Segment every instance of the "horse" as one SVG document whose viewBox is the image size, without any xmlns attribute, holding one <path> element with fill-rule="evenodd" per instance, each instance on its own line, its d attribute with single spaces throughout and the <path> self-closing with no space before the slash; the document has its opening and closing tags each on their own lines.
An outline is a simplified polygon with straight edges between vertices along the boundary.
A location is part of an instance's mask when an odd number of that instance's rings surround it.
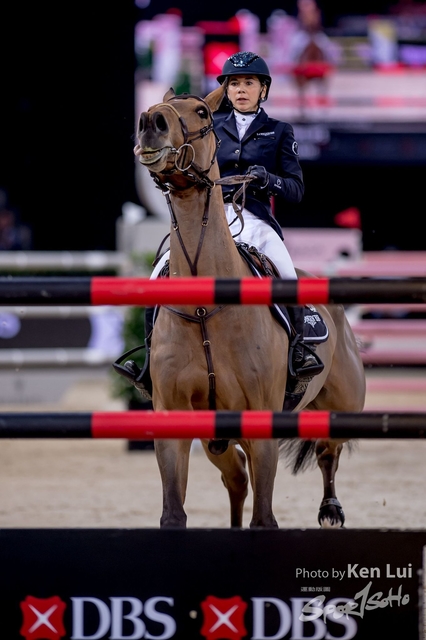
<svg viewBox="0 0 426 640">
<path fill-rule="evenodd" d="M 313 39 L 306 46 L 298 58 L 291 70 L 291 74 L 297 88 L 299 101 L 300 117 L 304 118 L 306 114 L 306 109 L 310 103 L 307 97 L 307 90 L 309 86 L 316 83 L 319 90 L 317 100 L 319 106 L 328 106 L 328 100 L 327 96 L 328 86 L 328 79 L 333 70 L 333 67 L 326 57 L 322 48 L 317 45 Z"/>
<path fill-rule="evenodd" d="M 306 90 L 310 83 L 314 82 L 318 84 L 320 90 L 319 101 L 324 106 L 327 102 L 326 96 L 328 77 L 333 70 L 331 59 L 330 40 L 323 30 L 321 12 L 315 0 L 298 0 L 298 17 L 299 27 L 294 34 L 290 47 L 290 56 L 293 60 L 293 65 L 291 69 L 291 74 L 295 82 L 298 91 L 301 117 L 305 116 L 306 96 Z"/>
<path fill-rule="evenodd" d="M 163 305 L 159 307 L 152 334 L 150 369 L 153 387 L 152 400 L 154 411 L 171 410 L 259 410 L 282 411 L 287 380 L 289 337 L 265 305 L 205 305 L 182 304 L 177 307 Z M 204 98 L 188 94 L 176 95 L 172 88 L 166 92 L 162 102 L 154 105 L 140 115 L 134 151 L 137 160 L 146 168 L 166 198 L 171 216 L 169 278 L 192 277 L 244 278 L 253 276 L 249 266 L 241 256 L 227 223 L 222 195 L 220 175 L 216 156 L 219 143 L 214 128 L 214 113 L 219 107 L 224 95 L 223 87 L 218 87 Z M 242 528 L 244 503 L 251 484 L 253 499 L 250 527 L 278 528 L 272 507 L 272 499 L 280 452 L 277 439 L 237 439 L 229 441 L 200 439 L 207 457 L 218 469 L 229 496 L 231 527 Z M 325 370 L 311 380 L 302 401 L 295 409 L 325 409 L 345 411 L 362 411 L 365 392 L 364 370 L 354 337 L 341 305 L 319 310 L 329 328 L 329 339 L 317 348 Z M 155 439 L 154 446 L 162 483 L 163 499 L 160 528 L 187 528 L 187 518 L 184 507 L 192 439 Z M 342 511 L 336 497 L 334 480 L 343 441 L 319 440 L 314 445 L 317 460 L 323 476 L 324 492 L 321 515 L 321 525 L 342 526 Z M 308 457 L 310 448 L 306 447 L 302 457 Z"/>
</svg>

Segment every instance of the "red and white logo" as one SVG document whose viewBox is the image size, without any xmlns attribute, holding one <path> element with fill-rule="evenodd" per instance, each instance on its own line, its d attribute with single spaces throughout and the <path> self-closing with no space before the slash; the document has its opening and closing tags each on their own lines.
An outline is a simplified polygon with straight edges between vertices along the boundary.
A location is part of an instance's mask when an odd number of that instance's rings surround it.
<svg viewBox="0 0 426 640">
<path fill-rule="evenodd" d="M 65 636 L 65 630 L 63 622 L 63 615 L 67 605 L 57 596 L 54 596 L 46 599 L 42 599 L 31 596 L 27 596 L 25 600 L 20 603 L 23 616 L 23 623 L 19 633 L 27 640 L 35 640 L 39 639 L 48 640 L 58 640 Z"/>
<path fill-rule="evenodd" d="M 213 596 L 209 596 L 200 604 L 204 615 L 204 622 L 200 633 L 208 640 L 240 640 L 247 635 L 247 631 L 244 625 L 244 615 L 248 605 L 238 596 L 226 599 L 221 599 Z"/>
</svg>

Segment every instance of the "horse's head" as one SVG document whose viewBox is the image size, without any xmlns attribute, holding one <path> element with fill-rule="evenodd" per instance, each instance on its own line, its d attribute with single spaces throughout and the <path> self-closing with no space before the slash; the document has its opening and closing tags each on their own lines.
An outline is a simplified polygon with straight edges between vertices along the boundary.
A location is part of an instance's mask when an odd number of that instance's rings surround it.
<svg viewBox="0 0 426 640">
<path fill-rule="evenodd" d="M 137 134 L 138 143 L 133 150 L 141 164 L 145 166 L 154 174 L 165 174 L 169 177 L 176 173 L 188 175 L 196 181 L 206 177 L 216 159 L 217 141 L 213 128 L 213 113 L 219 106 L 225 93 L 221 85 L 204 99 L 188 94 L 176 95 L 172 88 L 163 96 L 163 102 L 153 106 L 140 115 Z"/>
</svg>

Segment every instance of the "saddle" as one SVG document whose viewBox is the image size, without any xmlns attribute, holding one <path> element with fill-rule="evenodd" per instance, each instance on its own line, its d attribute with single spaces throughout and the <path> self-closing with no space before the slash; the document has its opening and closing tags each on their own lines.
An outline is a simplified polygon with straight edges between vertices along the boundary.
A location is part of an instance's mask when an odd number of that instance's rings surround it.
<svg viewBox="0 0 426 640">
<path fill-rule="evenodd" d="M 260 252 L 255 247 L 251 247 L 245 243 L 236 242 L 237 249 L 248 265 L 252 273 L 257 277 L 281 277 L 275 265 L 267 256 Z M 303 339 L 306 344 L 315 345 L 326 341 L 329 335 L 327 327 L 317 309 L 312 305 L 304 305 L 304 323 L 303 327 L 304 331 Z M 272 314 L 278 322 L 286 331 L 291 342 L 294 337 L 294 332 L 287 307 L 280 304 L 274 304 L 270 309 Z"/>
</svg>

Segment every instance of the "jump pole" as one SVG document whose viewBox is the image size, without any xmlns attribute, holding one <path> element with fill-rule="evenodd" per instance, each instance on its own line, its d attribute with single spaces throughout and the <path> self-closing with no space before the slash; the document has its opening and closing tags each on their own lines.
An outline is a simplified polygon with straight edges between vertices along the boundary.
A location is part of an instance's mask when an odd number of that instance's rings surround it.
<svg viewBox="0 0 426 640">
<path fill-rule="evenodd" d="M 315 439 L 324 438 L 346 439 L 354 438 L 403 439 L 425 438 L 426 434 L 426 413 L 380 413 L 370 412 L 356 413 L 316 411 L 303 411 L 298 413 L 259 411 L 148 411 L 143 412 L 127 411 L 120 412 L 32 413 L 0 413 L 0 439 L 60 438 L 125 439 L 190 439 L 197 438 L 256 439 L 289 438 Z"/>
<path fill-rule="evenodd" d="M 405 278 L 302 278 L 294 280 L 249 277 L 240 279 L 218 279 L 210 277 L 175 278 L 162 278 L 151 280 L 147 278 L 99 277 L 0 277 L 0 305 L 138 305 L 142 306 L 160 304 L 220 304 L 271 305 L 277 303 L 301 304 L 366 303 L 426 303 L 426 278 L 421 277 Z"/>
</svg>

